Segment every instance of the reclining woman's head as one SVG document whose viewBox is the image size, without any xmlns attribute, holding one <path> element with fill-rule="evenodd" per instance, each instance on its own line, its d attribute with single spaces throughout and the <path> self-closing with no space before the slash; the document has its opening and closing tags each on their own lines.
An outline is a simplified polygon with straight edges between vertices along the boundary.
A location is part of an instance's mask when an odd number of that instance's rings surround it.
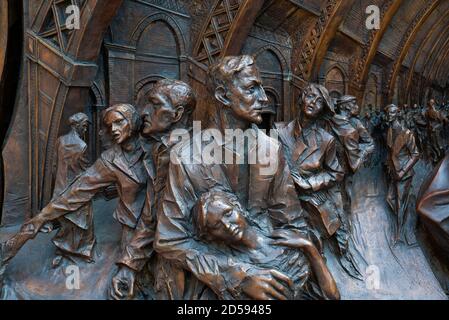
<svg viewBox="0 0 449 320">
<path fill-rule="evenodd" d="M 237 198 L 234 194 L 220 190 L 213 190 L 203 194 L 198 201 L 197 205 L 193 209 L 193 220 L 198 236 L 209 241 L 223 242 L 227 244 L 240 244 L 248 227 L 245 210 L 241 206 Z"/>
</svg>

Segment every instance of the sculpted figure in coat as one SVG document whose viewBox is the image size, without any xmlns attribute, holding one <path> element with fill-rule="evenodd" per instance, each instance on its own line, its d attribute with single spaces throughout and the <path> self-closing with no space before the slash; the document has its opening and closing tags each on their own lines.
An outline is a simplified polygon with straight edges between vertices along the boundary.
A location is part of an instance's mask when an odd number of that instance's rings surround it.
<svg viewBox="0 0 449 320">
<path fill-rule="evenodd" d="M 59 138 L 56 144 L 57 156 L 55 180 L 55 184 L 53 194 L 53 199 L 57 198 L 76 178 L 86 170 L 88 166 L 87 151 L 87 145 L 84 140 L 87 132 L 89 123 L 88 116 L 83 113 L 77 113 L 69 118 L 71 129 L 69 133 Z M 53 261 L 53 267 L 59 266 L 64 258 L 73 259 L 80 257 L 88 261 L 92 261 L 95 241 L 93 219 L 92 205 L 90 201 L 87 204 L 76 211 L 59 219 L 60 226 L 55 237 L 53 239 L 53 243 L 57 248 L 56 257 Z"/>
<path fill-rule="evenodd" d="M 413 168 L 419 159 L 419 153 L 413 133 L 399 122 L 399 111 L 398 107 L 392 104 L 385 108 L 389 127 L 387 133 L 386 143 L 388 152 L 387 159 L 387 167 L 389 182 L 387 201 L 395 217 L 396 224 L 395 225 L 394 243 L 401 241 L 408 242 L 411 235 L 407 235 L 405 225 L 407 221 L 409 212 L 410 196 L 414 173 Z"/>
<path fill-rule="evenodd" d="M 160 256 L 170 262 L 169 266 L 171 271 L 164 276 L 170 285 L 169 298 L 176 299 L 236 299 L 244 295 L 251 299 L 276 299 L 290 297 L 289 276 L 273 268 L 264 268 L 233 256 L 225 256 L 217 249 L 195 236 L 195 230 L 192 221 L 192 211 L 202 194 L 216 188 L 235 194 L 240 204 L 248 211 L 250 215 L 268 230 L 289 229 L 308 235 L 310 229 L 304 218 L 304 213 L 297 197 L 294 184 L 279 144 L 252 125 L 262 122 L 261 112 L 268 99 L 262 86 L 259 72 L 252 57 L 248 56 L 232 56 L 221 59 L 210 68 L 210 77 L 212 97 L 210 101 L 210 108 L 218 107 L 217 127 L 211 128 L 215 139 L 209 143 L 201 139 L 194 138 L 179 143 L 172 149 L 166 187 L 158 211 L 154 248 Z M 212 163 L 204 161 L 203 155 L 194 152 L 206 148 L 213 150 L 215 154 L 222 152 L 222 161 Z M 225 129 L 246 130 L 249 140 L 247 144 L 239 139 L 234 144 L 234 136 L 225 138 Z M 246 160 L 249 155 L 259 155 L 254 162 Z M 224 159 L 233 159 L 230 163 Z M 192 161 L 192 156 L 199 161 Z"/>
<path fill-rule="evenodd" d="M 119 300 L 124 299 L 132 299 L 136 294 L 136 285 L 140 272 L 149 270 L 155 280 L 153 284 L 156 298 L 167 299 L 173 294 L 167 288 L 171 287 L 170 279 L 178 279 L 174 273 L 168 280 L 165 275 L 176 272 L 176 268 L 172 268 L 169 261 L 155 255 L 153 247 L 157 217 L 157 210 L 161 207 L 164 196 L 163 192 L 168 181 L 168 173 L 171 151 L 178 141 L 171 133 L 175 130 L 184 129 L 184 131 L 191 132 L 192 122 L 192 115 L 196 106 L 196 98 L 189 85 L 181 81 L 168 79 L 164 79 L 157 82 L 149 93 L 148 103 L 143 110 L 142 114 L 143 124 L 141 133 L 143 146 L 145 153 L 143 161 L 149 178 L 147 183 L 146 202 L 141 218 L 130 240 L 117 263 L 118 269 L 112 279 L 110 294 L 111 298 Z"/>
<path fill-rule="evenodd" d="M 121 224 L 122 228 L 121 244 L 124 249 L 129 241 L 140 217 L 145 201 L 147 177 L 143 162 L 144 152 L 139 141 L 140 117 L 133 106 L 126 104 L 119 104 L 106 109 L 104 115 L 104 121 L 111 133 L 114 143 L 112 147 L 103 153 L 99 159 L 89 168 L 80 175 L 57 196 L 52 199 L 37 215 L 25 223 L 17 234 L 2 244 L 1 249 L 2 263 L 6 263 L 15 256 L 22 246 L 29 240 L 33 239 L 46 223 L 65 217 L 70 217 L 81 208 L 90 203 L 91 199 L 105 188 L 112 185 L 116 185 L 119 193 L 119 201 L 113 214 L 115 219 Z"/>
</svg>

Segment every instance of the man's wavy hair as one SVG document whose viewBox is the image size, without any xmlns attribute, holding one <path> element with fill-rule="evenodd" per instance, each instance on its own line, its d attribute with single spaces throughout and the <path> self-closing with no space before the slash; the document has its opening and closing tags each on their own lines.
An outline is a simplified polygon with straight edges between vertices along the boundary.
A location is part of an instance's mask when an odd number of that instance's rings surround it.
<svg viewBox="0 0 449 320">
<path fill-rule="evenodd" d="M 160 92 L 164 94 L 169 99 L 175 109 L 178 106 L 183 106 L 185 110 L 184 114 L 191 115 L 194 111 L 196 107 L 197 100 L 194 92 L 190 86 L 186 83 L 182 81 L 170 79 L 163 79 L 156 82 L 154 86 L 150 91 L 150 95 Z"/>
<path fill-rule="evenodd" d="M 208 85 L 211 92 L 214 93 L 216 88 L 220 86 L 227 87 L 227 84 L 231 82 L 237 74 L 246 68 L 255 64 L 255 58 L 249 55 L 242 55 L 240 56 L 227 56 L 221 59 L 210 67 L 208 71 L 208 77 L 209 81 Z"/>
</svg>

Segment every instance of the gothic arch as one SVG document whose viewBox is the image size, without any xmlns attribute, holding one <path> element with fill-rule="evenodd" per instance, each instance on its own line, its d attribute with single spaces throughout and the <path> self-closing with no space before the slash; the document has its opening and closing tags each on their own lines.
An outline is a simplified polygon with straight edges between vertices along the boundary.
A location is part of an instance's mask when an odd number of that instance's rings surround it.
<svg viewBox="0 0 449 320">
<path fill-rule="evenodd" d="M 24 49 L 25 59 L 24 68 L 26 77 L 22 77 L 20 87 L 27 89 L 28 99 L 20 99 L 16 107 L 9 137 L 4 146 L 3 151 L 5 167 L 5 187 L 8 191 L 4 200 L 2 223 L 11 223 L 22 220 L 39 211 L 43 204 L 50 200 L 52 188 L 52 168 L 54 160 L 56 140 L 60 132 L 60 120 L 68 117 L 67 112 L 82 112 L 97 71 L 96 62 L 100 52 L 105 32 L 120 8 L 123 0 L 100 1 L 96 0 L 85 0 L 80 13 L 80 28 L 69 33 L 65 48 L 58 48 L 45 38 L 40 29 L 48 17 L 53 1 L 42 1 L 29 28 L 25 30 Z M 30 119 L 25 128 L 21 125 L 22 119 Z M 16 145 L 22 145 L 23 151 L 16 153 Z M 17 178 L 24 183 L 17 186 Z M 57 22 L 50 19 L 50 25 Z M 47 111 L 43 111 L 43 102 Z M 17 197 L 24 200 L 17 202 Z"/>
<path fill-rule="evenodd" d="M 341 96 L 346 94 L 348 89 L 348 78 L 346 73 L 344 69 L 338 64 L 332 64 L 328 69 L 325 76 L 325 85 L 331 93 L 332 91 L 339 92 Z"/>
<path fill-rule="evenodd" d="M 180 55 L 183 56 L 186 54 L 185 40 L 180 27 L 176 20 L 164 13 L 157 13 L 148 16 L 141 20 L 137 25 L 135 29 L 132 34 L 131 39 L 130 45 L 133 47 L 137 47 L 138 42 L 144 31 L 153 23 L 158 21 L 162 21 L 166 23 L 174 33 L 177 41 L 178 47 L 180 51 Z"/>
<path fill-rule="evenodd" d="M 399 46 L 396 51 L 396 59 L 393 64 L 386 83 L 385 93 L 388 101 L 385 101 L 388 103 L 393 97 L 395 91 L 396 81 L 404 60 L 419 31 L 423 25 L 432 13 L 438 6 L 440 4 L 439 0 L 433 0 L 428 2 L 416 16 L 408 28 L 405 34 L 402 38 Z"/>
<path fill-rule="evenodd" d="M 289 73 L 290 71 L 289 65 L 286 59 L 280 50 L 276 47 L 273 45 L 269 44 L 262 47 L 261 47 L 254 53 L 254 57 L 257 59 L 257 57 L 266 51 L 269 51 L 275 55 L 280 63 L 282 71 L 284 75 Z"/>
</svg>

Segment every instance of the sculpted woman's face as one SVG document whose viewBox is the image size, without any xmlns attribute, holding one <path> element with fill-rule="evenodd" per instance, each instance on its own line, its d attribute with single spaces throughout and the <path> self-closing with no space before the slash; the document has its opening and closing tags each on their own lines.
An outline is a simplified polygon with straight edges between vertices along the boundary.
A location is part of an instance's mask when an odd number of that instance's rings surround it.
<svg viewBox="0 0 449 320">
<path fill-rule="evenodd" d="M 304 116 L 308 118 L 317 118 L 322 112 L 324 108 L 324 104 L 325 102 L 319 90 L 314 87 L 308 87 L 305 91 L 303 96 L 302 111 Z"/>
<path fill-rule="evenodd" d="M 130 122 L 120 113 L 115 111 L 111 111 L 113 112 L 109 112 L 105 120 L 105 124 L 110 128 L 112 137 L 115 143 L 121 144 L 127 141 L 133 135 Z"/>
<path fill-rule="evenodd" d="M 240 243 L 247 228 L 247 222 L 239 207 L 227 199 L 221 198 L 214 198 L 208 206 L 208 212 L 206 218 L 206 224 L 209 235 L 211 237 L 229 244 L 236 243 Z"/>
</svg>

